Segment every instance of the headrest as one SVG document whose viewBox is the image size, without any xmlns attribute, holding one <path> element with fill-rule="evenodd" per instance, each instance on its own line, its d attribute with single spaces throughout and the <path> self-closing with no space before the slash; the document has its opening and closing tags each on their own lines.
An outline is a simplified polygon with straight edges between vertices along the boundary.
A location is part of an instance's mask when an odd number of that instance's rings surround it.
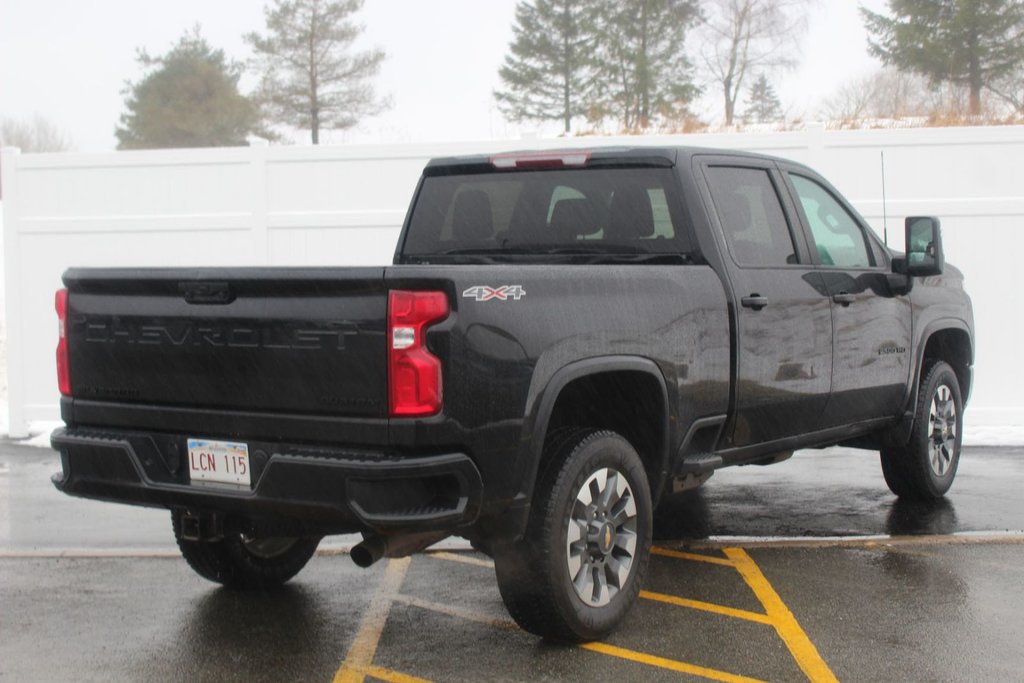
<svg viewBox="0 0 1024 683">
<path fill-rule="evenodd" d="M 494 227 L 490 199 L 486 192 L 479 190 L 464 190 L 457 195 L 454 203 L 452 223 L 453 237 L 459 241 L 477 241 L 490 239 L 493 235 Z"/>
<path fill-rule="evenodd" d="M 740 193 L 733 193 L 728 203 L 723 212 L 727 221 L 726 230 L 733 232 L 740 232 L 748 230 L 752 227 L 752 214 L 748 197 Z"/>
<path fill-rule="evenodd" d="M 595 209 L 591 201 L 585 198 L 574 198 L 570 199 L 561 199 L 555 204 L 550 221 L 550 231 L 563 239 L 573 239 L 595 233 L 598 228 Z"/>
<path fill-rule="evenodd" d="M 610 206 L 608 226 L 605 230 L 604 237 L 606 241 L 617 242 L 630 242 L 635 240 L 652 236 L 655 230 L 652 206 L 650 196 L 645 188 L 637 186 L 619 188 L 615 190 Z"/>
</svg>

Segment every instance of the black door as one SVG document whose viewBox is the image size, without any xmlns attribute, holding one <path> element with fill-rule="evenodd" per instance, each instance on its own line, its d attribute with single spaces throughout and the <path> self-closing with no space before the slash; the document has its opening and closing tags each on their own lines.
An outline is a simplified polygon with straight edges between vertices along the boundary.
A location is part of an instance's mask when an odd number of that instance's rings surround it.
<svg viewBox="0 0 1024 683">
<path fill-rule="evenodd" d="M 827 183 L 800 169 L 786 169 L 790 187 L 811 241 L 812 257 L 816 262 L 832 306 L 834 349 L 831 396 L 823 417 L 824 426 L 837 426 L 897 415 L 901 409 L 910 372 L 911 311 L 909 297 L 892 292 L 889 282 L 890 264 L 881 246 L 862 220 Z"/>
<path fill-rule="evenodd" d="M 830 391 L 832 362 L 832 322 L 830 303 L 799 226 L 791 224 L 794 210 L 784 189 L 782 176 L 771 163 L 734 159 L 727 161 L 706 161 L 703 168 L 719 229 L 736 305 L 737 335 L 736 357 L 737 369 L 732 445 L 738 447 L 768 442 L 817 430 Z"/>
</svg>

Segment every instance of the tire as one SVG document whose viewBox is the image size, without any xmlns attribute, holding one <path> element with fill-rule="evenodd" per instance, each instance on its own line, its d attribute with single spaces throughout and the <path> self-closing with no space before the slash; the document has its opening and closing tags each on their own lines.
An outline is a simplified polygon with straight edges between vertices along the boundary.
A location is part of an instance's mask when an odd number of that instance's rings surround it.
<svg viewBox="0 0 1024 683">
<path fill-rule="evenodd" d="M 552 441 L 551 463 L 539 480 L 524 539 L 495 547 L 495 565 L 499 589 L 509 613 L 524 630 L 548 639 L 566 642 L 582 642 L 604 638 L 616 628 L 636 600 L 648 566 L 651 542 L 652 507 L 648 481 L 640 456 L 626 440 L 614 432 L 583 430 L 557 445 Z"/>
<path fill-rule="evenodd" d="M 881 462 L 884 478 L 891 491 L 898 496 L 910 500 L 933 500 L 941 498 L 950 489 L 957 471 L 961 449 L 963 405 L 958 379 L 951 366 L 944 361 L 935 361 L 924 368 L 909 442 L 905 446 L 884 448 L 881 452 Z"/>
<path fill-rule="evenodd" d="M 317 549 L 320 539 L 281 537 L 249 538 L 239 532 L 226 532 L 222 540 L 213 542 L 186 540 L 181 537 L 181 511 L 172 510 L 172 525 L 179 550 L 191 568 L 205 579 L 231 588 L 248 589 L 272 589 L 280 586 L 296 575 L 309 561 Z"/>
</svg>

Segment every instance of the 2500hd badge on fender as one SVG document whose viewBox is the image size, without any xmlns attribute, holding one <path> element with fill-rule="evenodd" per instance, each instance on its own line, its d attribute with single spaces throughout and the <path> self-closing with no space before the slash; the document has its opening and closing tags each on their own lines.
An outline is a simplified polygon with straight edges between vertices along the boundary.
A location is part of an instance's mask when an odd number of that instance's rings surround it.
<svg viewBox="0 0 1024 683">
<path fill-rule="evenodd" d="M 904 255 L 891 252 L 835 189 L 809 168 L 780 159 L 743 153 L 682 148 L 612 148 L 440 159 L 427 164 L 390 266 L 373 268 L 70 269 L 56 300 L 62 329 L 57 356 L 64 427 L 51 437 L 64 466 L 53 482 L 67 494 L 169 509 L 182 555 L 200 575 L 228 586 L 264 587 L 286 582 L 306 564 L 323 535 L 362 531 L 366 539 L 351 551 L 358 564 L 413 553 L 450 534 L 461 535 L 494 558 L 501 595 L 514 619 L 532 633 L 564 640 L 600 639 L 616 626 L 637 597 L 648 563 L 654 506 L 675 492 L 694 487 L 722 466 L 783 461 L 795 449 L 844 444 L 880 451 L 885 481 L 899 497 L 932 498 L 945 494 L 957 472 L 964 405 L 970 390 L 974 343 L 971 305 L 958 270 L 945 264 L 938 219 L 907 218 Z"/>
</svg>

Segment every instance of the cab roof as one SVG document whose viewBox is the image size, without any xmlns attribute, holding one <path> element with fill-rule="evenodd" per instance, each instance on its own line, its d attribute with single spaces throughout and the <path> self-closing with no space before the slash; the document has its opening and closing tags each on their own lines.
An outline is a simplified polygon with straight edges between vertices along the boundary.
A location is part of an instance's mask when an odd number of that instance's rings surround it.
<svg viewBox="0 0 1024 683">
<path fill-rule="evenodd" d="M 771 161 L 789 161 L 777 157 L 732 149 L 723 149 L 683 146 L 677 147 L 651 146 L 602 146 L 582 147 L 542 150 L 537 149 L 463 156 L 434 158 L 429 161 L 423 173 L 427 176 L 561 168 L 565 169 L 595 167 L 673 167 L 679 165 L 689 165 L 689 159 L 696 155 L 730 156 Z"/>
</svg>

